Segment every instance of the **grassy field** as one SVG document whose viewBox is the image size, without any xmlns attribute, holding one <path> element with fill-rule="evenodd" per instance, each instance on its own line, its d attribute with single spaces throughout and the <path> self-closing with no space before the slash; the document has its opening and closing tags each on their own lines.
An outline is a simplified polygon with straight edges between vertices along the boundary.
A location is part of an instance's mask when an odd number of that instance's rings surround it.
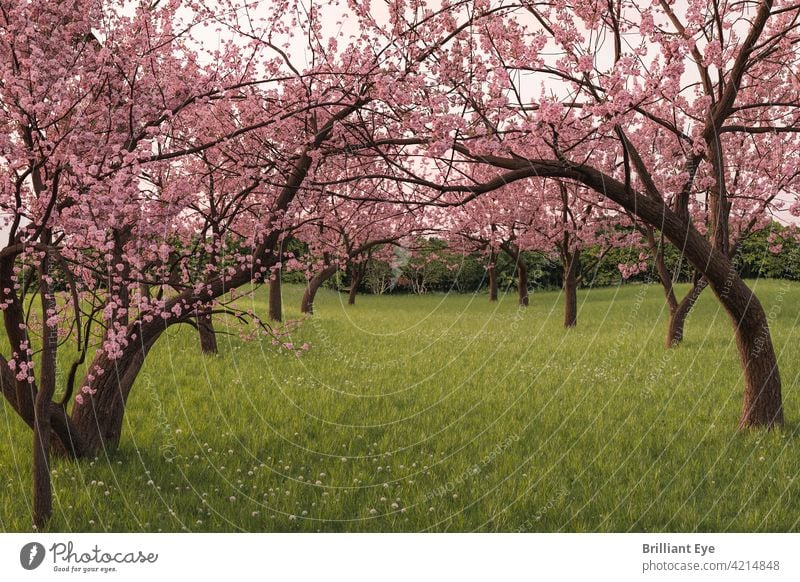
<svg viewBox="0 0 800 582">
<path fill-rule="evenodd" d="M 277 352 L 268 340 L 245 342 L 236 335 L 221 335 L 219 357 L 201 356 L 192 328 L 172 329 L 151 354 L 131 397 L 121 449 L 91 461 L 55 463 L 53 472 L 56 495 L 51 531 L 800 531 L 800 401 L 798 397 L 800 285 L 763 280 L 755 286 L 771 318 L 782 373 L 787 424 L 783 432 L 737 434 L 742 385 L 730 324 L 711 293 L 706 293 L 688 321 L 685 345 L 669 352 L 663 348 L 666 320 L 661 287 L 636 285 L 580 292 L 579 327 L 566 332 L 561 325 L 561 298 L 558 292 L 535 293 L 527 310 L 517 309 L 513 292 L 494 305 L 484 295 L 362 296 L 354 307 L 333 291 L 320 291 L 314 315 L 291 338 L 313 346 L 303 357 Z M 0 530 L 30 531 L 30 432 L 3 402 L 0 453 Z M 297 317 L 300 289 L 288 286 L 284 292 L 290 317 Z"/>
</svg>

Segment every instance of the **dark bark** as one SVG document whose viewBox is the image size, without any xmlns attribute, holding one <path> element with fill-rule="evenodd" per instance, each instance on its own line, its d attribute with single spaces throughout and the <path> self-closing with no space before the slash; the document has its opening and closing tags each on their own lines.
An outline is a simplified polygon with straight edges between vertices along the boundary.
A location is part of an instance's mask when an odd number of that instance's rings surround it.
<svg viewBox="0 0 800 582">
<path fill-rule="evenodd" d="M 52 488 L 50 472 L 50 448 L 52 435 L 51 408 L 56 386 L 56 354 L 58 342 L 57 329 L 48 323 L 46 317 L 43 322 L 42 333 L 41 367 L 40 382 L 34 401 L 33 452 L 33 522 L 38 527 L 43 527 L 52 515 Z M 39 264 L 39 292 L 42 313 L 47 314 L 56 307 L 55 299 L 51 292 L 49 283 L 50 269 L 50 256 L 45 252 Z M 46 244 L 50 244 L 50 238 L 48 233 L 43 239 Z"/>
<path fill-rule="evenodd" d="M 653 228 L 648 226 L 644 231 L 649 246 L 653 254 L 657 275 L 662 286 L 669 311 L 669 322 L 666 340 L 666 348 L 677 347 L 683 341 L 686 318 L 696 302 L 706 284 L 703 279 L 696 279 L 692 288 L 679 303 L 674 292 L 673 276 L 669 271 L 664 259 L 663 248 L 663 241 L 656 241 Z M 702 280 L 702 286 L 698 286 Z"/>
<path fill-rule="evenodd" d="M 705 288 L 708 284 L 704 278 L 699 278 L 694 282 L 692 287 L 685 297 L 670 312 L 670 319 L 666 343 L 667 347 L 674 347 L 680 344 L 684 337 L 684 329 L 686 319 Z"/>
<path fill-rule="evenodd" d="M 280 270 L 276 270 L 273 274 L 273 278 L 269 281 L 269 291 L 268 316 L 271 321 L 278 322 L 282 322 L 282 301 L 281 274 Z"/>
<path fill-rule="evenodd" d="M 85 446 L 80 433 L 73 425 L 70 418 L 62 407 L 54 403 L 49 404 L 49 413 L 52 433 L 51 444 L 51 452 L 63 457 L 80 457 L 85 455 Z M 8 366 L 8 361 L 0 355 L 0 389 L 7 401 L 33 431 L 35 411 L 32 407 L 30 419 L 17 408 L 17 403 L 15 387 L 17 383 L 15 376 Z"/>
<path fill-rule="evenodd" d="M 770 428 L 784 424 L 781 381 L 766 314 L 758 298 L 740 277 L 726 255 L 706 240 L 688 220 L 673 213 L 662 200 L 656 200 L 643 196 L 612 177 L 587 166 L 573 166 L 566 168 L 562 165 L 536 164 L 527 159 L 530 172 L 541 177 L 551 172 L 562 177 L 571 177 L 607 196 L 650 225 L 658 226 L 667 238 L 682 251 L 691 264 L 703 275 L 728 314 L 733 326 L 745 382 L 742 410 L 739 423 L 739 428 L 756 427 Z"/>
<path fill-rule="evenodd" d="M 218 354 L 217 338 L 214 326 L 213 315 L 210 309 L 204 312 L 201 308 L 198 313 L 196 319 L 197 329 L 200 343 L 201 353 L 208 355 L 214 355 Z M 212 252 L 208 258 L 208 264 L 215 271 L 218 264 L 218 257 L 216 252 Z M 212 225 L 213 240 L 219 240 L 220 236 L 219 227 L 216 222 Z M 177 275 L 177 270 L 172 271 Z"/>
<path fill-rule="evenodd" d="M 52 489 L 50 471 L 50 449 L 52 433 L 52 428 L 49 409 L 49 398 L 53 395 L 40 390 L 36 397 L 33 446 L 33 520 L 35 525 L 40 528 L 44 526 L 52 514 Z"/>
<path fill-rule="evenodd" d="M 50 448 L 52 432 L 47 395 L 40 391 L 36 398 L 33 447 L 33 522 L 39 528 L 44 526 L 52 514 L 52 489 L 50 471 Z"/>
<path fill-rule="evenodd" d="M 564 269 L 563 282 L 563 290 L 565 298 L 564 315 L 564 325 L 567 329 L 577 326 L 577 290 L 579 282 L 580 266 L 580 250 L 575 250 L 571 252 L 568 251 L 563 254 L 563 265 Z"/>
<path fill-rule="evenodd" d="M 56 404 L 51 404 L 50 409 L 50 419 L 52 431 L 51 446 L 51 454 L 64 458 L 80 458 L 88 456 L 89 450 L 81 432 L 75 426 L 64 407 Z"/>
<path fill-rule="evenodd" d="M 515 272 L 517 279 L 518 301 L 519 306 L 526 307 L 529 305 L 528 276 L 527 268 L 523 260 L 522 253 L 516 245 L 509 243 L 502 246 L 503 249 L 515 263 Z"/>
<path fill-rule="evenodd" d="M 489 300 L 493 302 L 498 300 L 498 282 L 496 264 L 497 257 L 495 253 L 490 254 L 490 262 L 488 267 L 489 289 Z"/>
<path fill-rule="evenodd" d="M 663 252 L 663 241 L 656 241 L 653 228 L 649 226 L 645 229 L 645 236 L 648 242 L 648 245 L 653 253 L 656 270 L 661 284 L 663 288 L 666 300 L 671 314 L 678 308 L 678 302 L 674 291 L 673 278 L 666 265 Z"/>
<path fill-rule="evenodd" d="M 358 280 L 354 280 L 354 284 L 352 284 L 349 290 L 348 295 L 348 305 L 354 305 L 356 302 L 357 293 L 358 285 Z"/>
<path fill-rule="evenodd" d="M 128 334 L 128 342 L 117 359 L 110 359 L 106 353 L 97 354 L 89 368 L 96 378 L 88 384 L 96 393 L 84 398 L 83 403 L 75 403 L 70 418 L 72 430 L 78 432 L 81 455 L 92 455 L 106 449 L 113 449 L 118 446 L 121 434 L 126 402 L 132 387 L 149 351 L 167 327 L 185 322 L 194 315 L 185 311 L 179 315 L 169 316 L 165 319 L 154 319 L 150 322 L 130 324 Z M 189 303 L 205 302 L 221 296 L 232 288 L 237 288 L 254 279 L 251 267 L 243 267 L 229 277 L 219 277 L 209 281 L 200 293 L 188 290 L 169 300 L 164 307 L 165 313 L 171 313 L 173 306 Z M 278 231 L 268 236 L 254 255 L 261 258 L 262 265 L 268 269 L 278 261 L 273 249 L 277 247 Z"/>
<path fill-rule="evenodd" d="M 673 278 L 665 262 L 663 252 L 663 241 L 656 241 L 652 227 L 648 227 L 645 232 L 646 238 L 654 256 L 657 274 L 664 291 L 670 314 L 666 340 L 666 346 L 669 348 L 679 346 L 683 339 L 686 320 L 703 291 L 707 286 L 707 280 L 695 272 L 692 287 L 679 303 L 674 292 Z"/>
<path fill-rule="evenodd" d="M 354 305 L 356 300 L 357 292 L 359 286 L 366 270 L 366 261 L 352 267 L 351 280 L 351 284 L 348 295 L 348 305 Z"/>
<path fill-rule="evenodd" d="M 95 454 L 103 450 L 112 450 L 118 447 L 121 436 L 124 413 L 129 394 L 148 353 L 160 335 L 160 330 L 152 334 L 142 332 L 142 341 L 134 342 L 124 349 L 122 354 L 117 360 L 111 360 L 104 354 L 96 357 L 92 368 L 105 370 L 91 387 L 97 392 L 89 398 L 84 398 L 84 405 L 74 405 L 71 420 L 83 440 L 84 454 Z"/>
<path fill-rule="evenodd" d="M 731 206 L 728 198 L 725 180 L 725 170 L 723 163 L 722 147 L 719 141 L 719 135 L 716 131 L 706 142 L 709 152 L 708 159 L 711 165 L 715 178 L 713 186 L 708 191 L 708 206 L 709 234 L 714 248 L 729 257 L 729 219 Z"/>
<path fill-rule="evenodd" d="M 218 349 L 216 333 L 214 327 L 212 314 L 208 312 L 198 314 L 197 319 L 197 326 L 202 354 L 215 355 L 218 353 Z"/>
<path fill-rule="evenodd" d="M 303 295 L 301 302 L 301 313 L 313 314 L 313 304 L 316 293 L 322 285 L 334 275 L 338 270 L 338 265 L 329 265 L 316 274 L 308 283 Z"/>
<path fill-rule="evenodd" d="M 528 277 L 527 269 L 520 257 L 516 262 L 516 267 L 518 283 L 518 304 L 526 308 L 529 304 Z"/>
<path fill-rule="evenodd" d="M 740 415 L 739 428 L 765 427 L 782 426 L 784 422 L 780 377 L 768 325 L 768 321 L 761 305 L 746 285 L 737 283 L 731 290 L 731 302 L 742 306 L 752 298 L 757 304 L 758 309 L 743 309 L 743 316 L 736 330 L 736 341 L 741 360 L 745 362 L 745 389 L 742 410 Z"/>
<path fill-rule="evenodd" d="M 27 326 L 23 325 L 26 320 L 22 304 L 18 294 L 13 290 L 14 270 L 14 257 L 9 257 L 0 262 L 0 299 L 4 301 L 7 306 L 3 311 L 3 319 L 5 331 L 12 351 L 20 355 L 17 359 L 23 357 L 27 352 L 21 347 L 28 343 Z M 13 388 L 13 397 L 9 400 L 14 408 L 32 429 L 34 425 L 34 403 L 36 390 L 35 385 L 24 380 L 17 380 L 13 373 L 9 375 Z M 9 288 L 9 293 L 5 293 L 5 288 Z M 4 360 L 5 368 L 9 365 Z M 5 386 L 4 393 L 8 390 Z"/>
<path fill-rule="evenodd" d="M 185 322 L 190 315 L 182 314 L 129 327 L 128 342 L 119 358 L 111 359 L 104 353 L 96 355 L 89 370 L 96 376 L 89 386 L 96 392 L 73 406 L 70 419 L 72 428 L 80 435 L 82 454 L 91 455 L 108 448 L 116 448 L 120 440 L 126 403 L 131 389 L 148 353 L 163 331 L 169 326 Z M 174 306 L 210 301 L 253 280 L 253 269 L 247 265 L 228 277 L 218 277 L 210 280 L 201 292 L 186 290 L 168 301 L 163 310 L 169 314 Z M 306 150 L 299 156 L 294 169 L 285 186 L 279 193 L 275 206 L 277 215 L 286 210 L 295 196 L 312 163 L 312 159 Z M 276 228 L 265 239 L 253 253 L 266 269 L 278 262 L 277 250 L 280 234 Z M 316 141 L 326 139 L 333 127 L 330 121 L 317 135 Z"/>
</svg>

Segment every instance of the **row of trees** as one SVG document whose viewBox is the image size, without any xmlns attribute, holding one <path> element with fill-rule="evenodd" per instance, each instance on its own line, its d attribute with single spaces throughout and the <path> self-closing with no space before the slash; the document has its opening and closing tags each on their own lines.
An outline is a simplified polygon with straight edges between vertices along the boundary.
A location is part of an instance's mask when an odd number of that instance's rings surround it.
<svg viewBox="0 0 800 582">
<path fill-rule="evenodd" d="M 465 254 L 450 247 L 444 239 L 433 238 L 412 241 L 413 249 L 400 246 L 392 249 L 389 257 L 372 256 L 366 263 L 365 273 L 360 280 L 341 273 L 329 283 L 331 288 L 349 293 L 355 285 L 358 293 L 372 294 L 449 292 L 470 293 L 488 289 L 487 256 L 482 253 Z M 769 229 L 757 231 L 744 241 L 733 261 L 741 276 L 746 279 L 769 278 L 800 281 L 800 246 L 791 230 L 775 222 Z M 581 286 L 589 288 L 612 286 L 631 282 L 640 283 L 652 280 L 655 266 L 651 256 L 643 256 L 639 247 L 612 247 L 607 249 L 594 245 L 586 248 L 587 265 L 580 270 L 584 273 Z M 522 259 L 530 290 L 555 290 L 563 288 L 564 279 L 557 248 L 553 248 L 550 253 L 539 251 L 522 251 Z M 516 262 L 507 253 L 499 253 L 496 261 L 497 281 L 501 290 L 516 287 L 519 280 Z M 666 265 L 678 276 L 677 282 L 690 283 L 694 273 L 684 260 L 680 269 L 675 269 L 682 258 L 674 246 L 670 245 L 664 248 Z M 284 277 L 296 284 L 306 284 L 301 271 Z"/>
<path fill-rule="evenodd" d="M 51 514 L 50 454 L 85 457 L 119 445 L 127 399 L 146 356 L 170 326 L 192 324 L 213 339 L 213 318 L 224 314 L 271 329 L 234 299 L 236 289 L 272 280 L 271 316 L 278 318 L 279 272 L 302 268 L 309 282 L 303 310 L 312 312 L 314 293 L 331 274 L 344 270 L 355 282 L 366 276 L 368 261 L 412 238 L 445 232 L 449 248 L 486 255 L 491 289 L 496 289 L 498 256 L 505 253 L 525 279 L 524 252 L 556 248 L 570 306 L 564 323 L 574 325 L 574 290 L 591 250 L 635 246 L 654 261 L 672 315 L 668 346 L 681 340 L 683 318 L 703 289 L 709 286 L 731 317 L 745 380 L 740 427 L 771 427 L 783 424 L 781 381 L 766 314 L 732 262 L 740 246 L 779 210 L 800 213 L 796 195 L 800 99 L 797 73 L 800 7 L 786 0 L 656 2 L 633 0 L 547 2 L 451 0 L 437 4 L 392 0 L 379 7 L 366 3 L 243 2 L 82 0 L 47 2 L 8 0 L 0 5 L 0 207 L 6 222 L 0 252 L 0 296 L 6 339 L 0 360 L 2 394 L 33 433 L 34 522 L 42 526 Z M 673 285 L 687 264 L 694 271 L 692 291 L 677 297 Z M 302 262 L 290 247 L 300 239 L 314 259 Z M 521 284 L 519 302 L 526 305 L 528 284 Z"/>
</svg>

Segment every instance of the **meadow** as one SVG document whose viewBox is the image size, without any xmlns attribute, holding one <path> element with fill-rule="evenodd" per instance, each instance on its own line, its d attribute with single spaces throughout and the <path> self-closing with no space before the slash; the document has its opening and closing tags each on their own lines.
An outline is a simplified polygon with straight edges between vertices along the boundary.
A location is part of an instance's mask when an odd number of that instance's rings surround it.
<svg viewBox="0 0 800 582">
<path fill-rule="evenodd" d="M 800 337 L 800 284 L 761 279 L 753 284 L 769 315 L 781 367 L 787 423 L 783 431 L 737 433 L 742 386 L 730 321 L 708 291 L 688 320 L 684 344 L 665 351 L 666 309 L 660 286 L 634 285 L 580 291 L 578 328 L 562 328 L 562 298 L 558 292 L 534 292 L 529 309 L 518 309 L 513 290 L 492 304 L 485 295 L 359 296 L 355 306 L 346 306 L 346 295 L 321 289 L 315 304 L 316 313 L 293 332 L 291 342 L 311 346 L 301 357 L 276 349 L 268 339 L 244 341 L 230 322 L 218 318 L 220 355 L 202 356 L 192 327 L 171 328 L 150 354 L 129 402 L 121 448 L 90 461 L 53 461 L 54 513 L 48 531 L 149 531 L 459 532 L 800 531 L 800 358 L 796 358 Z M 0 407 L 0 476 L 0 530 L 10 532 L 31 530 L 31 433 L 5 402 Z M 297 319 L 301 287 L 284 286 L 286 316 Z M 258 291 L 254 308 L 266 312 L 266 292 Z"/>
</svg>

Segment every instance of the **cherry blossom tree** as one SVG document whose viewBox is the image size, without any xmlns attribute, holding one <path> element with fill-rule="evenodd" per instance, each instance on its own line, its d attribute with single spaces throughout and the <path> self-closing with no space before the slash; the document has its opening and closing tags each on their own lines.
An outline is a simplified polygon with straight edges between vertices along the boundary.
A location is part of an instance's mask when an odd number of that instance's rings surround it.
<svg viewBox="0 0 800 582">
<path fill-rule="evenodd" d="M 765 216 L 786 207 L 800 215 L 797 197 L 800 82 L 797 75 L 800 7 L 788 0 L 649 2 L 634 0 L 491 4 L 485 0 L 451 0 L 435 7 L 397 0 L 378 10 L 368 3 L 282 4 L 191 3 L 189 11 L 178 11 L 178 3 L 71 0 L 55 3 L 6 0 L 0 8 L 0 209 L 6 222 L 0 257 L 0 300 L 8 349 L 0 358 L 0 384 L 5 399 L 33 431 L 34 522 L 42 526 L 52 511 L 49 459 L 52 452 L 81 458 L 119 445 L 127 399 L 147 355 L 167 328 L 186 323 L 211 332 L 211 317 L 222 314 L 260 324 L 256 314 L 238 307 L 236 289 L 277 278 L 287 236 L 303 237 L 316 261 L 304 306 L 309 312 L 324 276 L 349 265 L 355 280 L 371 250 L 431 227 L 422 209 L 479 209 L 484 215 L 474 231 L 490 248 L 517 254 L 536 243 L 536 229 L 554 222 L 542 240 L 559 231 L 567 276 L 574 284 L 580 244 L 614 231 L 602 221 L 639 227 L 657 256 L 663 239 L 675 246 L 698 273 L 692 294 L 710 286 L 732 320 L 745 382 L 740 427 L 772 427 L 783 423 L 781 382 L 767 319 L 758 298 L 739 276 L 732 260 L 739 241 L 767 223 Z M 205 24 L 231 37 L 212 50 L 200 46 L 194 31 Z M 671 286 L 675 276 L 658 268 L 676 323 L 680 306 Z M 64 386 L 57 386 L 57 367 L 72 350 Z M 332 15 L 349 24 L 325 30 Z M 549 202 L 536 206 L 539 190 Z"/>
<path fill-rule="evenodd" d="M 739 276 L 729 256 L 731 196 L 743 135 L 759 145 L 749 150 L 747 166 L 773 168 L 779 185 L 788 192 L 797 174 L 796 158 L 781 158 L 782 152 L 793 151 L 800 128 L 800 84 L 797 76 L 798 4 L 765 0 L 732 4 L 711 0 L 690 0 L 681 4 L 622 1 L 606 3 L 580 0 L 569 2 L 523 3 L 501 9 L 486 2 L 446 5 L 453 37 L 445 52 L 434 48 L 436 66 L 424 67 L 414 87 L 403 87 L 403 100 L 393 109 L 394 119 L 371 137 L 374 159 L 385 161 L 380 171 L 366 164 L 340 179 L 341 183 L 358 179 L 357 174 L 407 183 L 430 204 L 444 207 L 462 204 L 519 180 L 568 180 L 593 190 L 674 244 L 707 282 L 731 318 L 742 367 L 745 388 L 739 427 L 771 427 L 784 423 L 780 375 L 765 312 L 757 297 Z M 691 211 L 695 206 L 706 206 L 708 230 L 700 229 Z M 415 29 L 420 52 L 435 27 Z M 398 6 L 398 20 L 418 9 Z M 750 192 L 761 199 L 775 192 Z M 381 35 L 380 26 L 373 26 L 372 34 Z"/>
<path fill-rule="evenodd" d="M 342 171 L 326 160 L 363 127 L 365 108 L 387 109 L 396 83 L 412 83 L 413 66 L 433 55 L 433 50 L 411 55 L 408 32 L 419 25 L 423 16 L 391 23 L 381 49 L 367 33 L 343 40 L 341 31 L 321 32 L 328 7 L 321 6 L 309 13 L 304 5 L 266 6 L 240 21 L 243 11 L 222 9 L 211 13 L 199 2 L 185 16 L 176 3 L 74 1 L 47 3 L 10 0 L 0 5 L 0 209 L 6 217 L 6 244 L 0 251 L 0 297 L 9 352 L 0 356 L 0 383 L 4 397 L 33 431 L 34 522 L 42 526 L 53 510 L 48 464 L 51 451 L 79 458 L 119 445 L 127 399 L 147 355 L 167 328 L 223 314 L 258 322 L 257 314 L 237 308 L 236 289 L 269 279 L 278 266 L 288 222 L 297 215 L 295 205 L 319 196 L 317 184 Z M 212 50 L 199 49 L 194 29 L 211 23 L 234 38 Z M 64 386 L 57 394 L 56 369 L 67 345 L 76 349 Z M 301 30 L 307 62 L 295 62 L 285 50 Z M 445 28 L 429 46 L 432 50 L 452 40 Z M 66 280 L 66 301 L 61 300 L 55 280 Z M 355 4 L 349 11 L 365 14 Z"/>
<path fill-rule="evenodd" d="M 745 134 L 725 137 L 729 143 L 730 175 L 727 184 L 727 203 L 724 209 L 727 255 L 734 263 L 740 246 L 747 238 L 768 227 L 782 211 L 790 210 L 791 201 L 797 200 L 797 170 L 789 171 L 785 170 L 783 160 L 797 156 L 800 144 L 789 133 L 769 144 L 760 138 Z M 677 298 L 674 285 L 683 266 L 681 259 L 670 270 L 665 259 L 665 246 L 670 244 L 654 227 L 633 221 L 648 247 L 659 282 L 663 287 L 670 314 L 666 343 L 668 347 L 679 345 L 683 338 L 686 318 L 708 283 L 699 271 L 694 270 L 690 288 L 682 298 Z M 712 216 L 709 212 L 709 191 L 707 187 L 690 200 L 688 213 L 698 230 L 708 237 L 712 231 Z M 697 184 L 714 182 L 702 173 L 710 171 L 710 167 L 702 165 L 698 170 Z M 630 276 L 646 267 L 643 261 L 636 265 L 624 265 L 625 275 Z M 768 147 L 777 148 L 779 155 L 763 156 L 758 153 Z"/>
<path fill-rule="evenodd" d="M 97 3 L 75 1 L 53 4 L 5 1 L 0 9 L 0 124 L 4 127 L 0 139 L 0 206 L 7 219 L 5 245 L 0 253 L 0 301 L 10 353 L 0 357 L 3 396 L 33 430 L 34 518 L 41 525 L 51 512 L 48 458 L 51 446 L 65 454 L 89 454 L 118 433 L 127 389 L 142 363 L 135 346 L 150 347 L 151 337 L 132 316 L 137 298 L 131 282 L 142 283 L 142 266 L 164 250 L 165 233 L 173 230 L 180 237 L 180 203 L 138 187 L 141 162 L 163 157 L 152 149 L 173 116 L 196 107 L 198 100 L 217 94 L 215 80 L 189 58 L 183 58 L 181 37 L 173 29 L 173 13 L 168 9 L 139 10 L 124 16 L 120 6 L 108 5 L 103 15 Z M 59 346 L 68 339 L 76 340 L 77 356 L 71 364 L 63 392 L 56 400 L 56 367 Z M 58 302 L 54 282 L 57 273 L 66 278 L 70 301 Z M 92 347 L 95 355 L 82 381 L 77 376 Z M 168 43 L 173 50 L 163 54 L 157 47 Z M 25 299 L 30 295 L 39 300 L 38 309 Z M 133 257 L 131 252 L 142 245 L 148 250 Z M 112 379 L 119 379 L 119 386 L 111 388 Z M 93 418 L 102 410 L 102 421 Z"/>
</svg>

